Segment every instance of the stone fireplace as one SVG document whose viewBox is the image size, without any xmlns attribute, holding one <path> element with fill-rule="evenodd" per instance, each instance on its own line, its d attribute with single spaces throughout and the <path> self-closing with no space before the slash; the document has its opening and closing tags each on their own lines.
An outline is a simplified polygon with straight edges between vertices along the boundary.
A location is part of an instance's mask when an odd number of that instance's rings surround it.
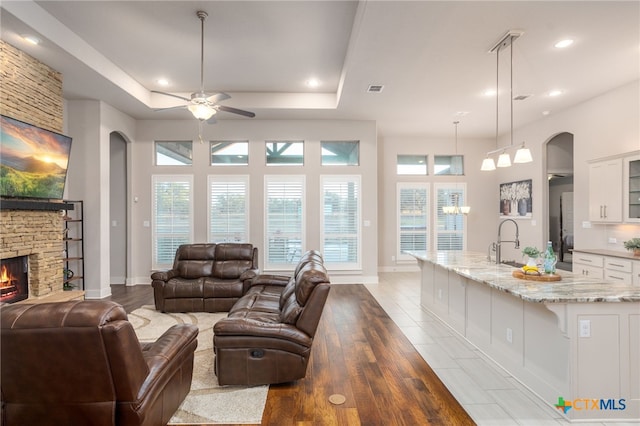
<svg viewBox="0 0 640 426">
<path fill-rule="evenodd" d="M 29 298 L 39 298 L 63 291 L 63 220 L 59 210 L 12 210 L 6 209 L 4 199 L 0 211 L 0 259 L 7 259 L 22 256 L 28 257 Z"/>
</svg>

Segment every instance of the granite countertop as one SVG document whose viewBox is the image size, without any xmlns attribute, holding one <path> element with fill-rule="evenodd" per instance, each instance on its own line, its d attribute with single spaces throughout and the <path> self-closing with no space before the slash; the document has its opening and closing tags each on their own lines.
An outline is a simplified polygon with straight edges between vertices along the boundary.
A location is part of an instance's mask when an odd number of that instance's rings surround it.
<svg viewBox="0 0 640 426">
<path fill-rule="evenodd" d="M 627 284 L 606 282 L 600 279 L 591 278 L 570 272 L 558 270 L 557 274 L 563 278 L 559 281 L 553 282 L 541 282 L 518 279 L 511 276 L 514 268 L 505 264 L 498 265 L 487 261 L 486 254 L 475 252 L 443 251 L 428 252 L 422 251 L 408 252 L 417 259 L 435 264 L 460 275 L 530 302 L 543 303 L 624 302 L 640 302 L 640 287 L 635 287 Z"/>
<path fill-rule="evenodd" d="M 578 252 L 605 256 L 623 258 L 623 259 L 634 260 L 640 261 L 640 257 L 632 255 L 634 253 L 630 251 L 624 252 L 611 250 L 597 249 L 573 249 L 573 252 Z"/>
</svg>

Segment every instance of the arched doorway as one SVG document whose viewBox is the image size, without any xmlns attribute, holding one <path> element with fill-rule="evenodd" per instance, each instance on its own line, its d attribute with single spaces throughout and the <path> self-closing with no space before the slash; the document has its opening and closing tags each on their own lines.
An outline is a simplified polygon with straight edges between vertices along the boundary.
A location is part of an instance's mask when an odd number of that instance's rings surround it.
<svg viewBox="0 0 640 426">
<path fill-rule="evenodd" d="M 574 146 L 572 133 L 563 132 L 550 139 L 546 147 L 548 194 L 548 241 L 552 242 L 554 249 L 558 255 L 558 262 L 556 268 L 571 271 L 574 232 L 573 189 L 574 182 L 573 153 Z"/>
</svg>

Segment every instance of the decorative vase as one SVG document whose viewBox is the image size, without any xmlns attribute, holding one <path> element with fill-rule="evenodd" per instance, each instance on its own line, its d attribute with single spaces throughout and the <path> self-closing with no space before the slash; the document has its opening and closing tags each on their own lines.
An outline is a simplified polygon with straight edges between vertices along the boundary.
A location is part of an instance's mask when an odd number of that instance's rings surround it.
<svg viewBox="0 0 640 426">
<path fill-rule="evenodd" d="M 640 248 L 634 248 L 633 251 L 633 255 L 635 256 L 639 256 L 640 258 Z"/>
<path fill-rule="evenodd" d="M 536 258 L 529 256 L 527 260 L 526 266 L 531 267 L 536 267 L 537 269 L 537 258 Z"/>
<path fill-rule="evenodd" d="M 520 199 L 518 202 L 518 212 L 520 216 L 526 216 L 527 212 L 527 200 L 525 199 Z"/>
</svg>

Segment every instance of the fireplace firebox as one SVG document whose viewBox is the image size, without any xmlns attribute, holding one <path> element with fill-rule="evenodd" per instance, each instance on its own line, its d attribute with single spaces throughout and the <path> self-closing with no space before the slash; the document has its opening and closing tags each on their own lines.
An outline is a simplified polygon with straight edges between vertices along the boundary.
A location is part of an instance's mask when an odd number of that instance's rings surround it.
<svg viewBox="0 0 640 426">
<path fill-rule="evenodd" d="M 29 291 L 28 278 L 28 259 L 27 255 L 0 260 L 0 304 L 7 303 L 14 303 L 28 298 Z"/>
</svg>

